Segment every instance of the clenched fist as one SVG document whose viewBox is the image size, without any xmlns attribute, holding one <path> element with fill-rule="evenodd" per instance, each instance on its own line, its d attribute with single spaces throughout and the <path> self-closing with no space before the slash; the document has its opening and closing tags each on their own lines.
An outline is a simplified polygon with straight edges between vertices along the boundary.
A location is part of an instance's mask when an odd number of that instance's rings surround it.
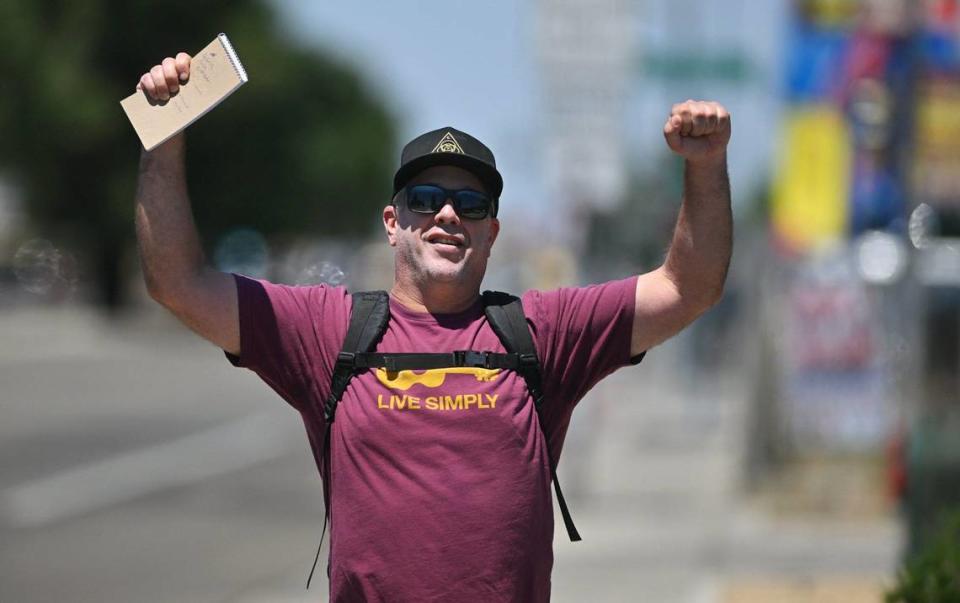
<svg viewBox="0 0 960 603">
<path fill-rule="evenodd" d="M 689 100 L 685 102 L 673 105 L 671 113 L 664 127 L 664 136 L 670 149 L 688 161 L 693 162 L 706 162 L 724 157 L 731 134 L 731 118 L 726 109 L 717 102 Z"/>
<path fill-rule="evenodd" d="M 137 90 L 144 90 L 148 96 L 155 100 L 165 101 L 178 92 L 180 84 L 185 82 L 189 79 L 191 56 L 184 52 L 179 52 L 175 58 L 167 57 L 159 64 L 152 67 L 149 72 L 143 74 L 136 87 Z"/>
</svg>

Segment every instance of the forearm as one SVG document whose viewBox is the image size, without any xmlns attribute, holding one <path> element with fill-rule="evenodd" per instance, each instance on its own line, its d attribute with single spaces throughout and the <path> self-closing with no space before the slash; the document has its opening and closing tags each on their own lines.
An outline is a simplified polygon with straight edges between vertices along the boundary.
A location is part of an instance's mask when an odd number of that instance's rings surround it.
<svg viewBox="0 0 960 603">
<path fill-rule="evenodd" d="M 166 305 L 172 302 L 177 290 L 201 272 L 205 261 L 199 237 L 193 219 L 187 190 L 185 162 L 185 142 L 182 133 L 150 152 L 143 151 L 141 155 L 136 196 L 136 230 L 141 266 L 148 290 L 153 297 Z"/>
<path fill-rule="evenodd" d="M 726 164 L 726 155 L 700 163 L 685 161 L 683 200 L 671 245 L 663 268 L 676 287 L 681 297 L 705 308 L 717 302 L 722 294 L 732 252 L 732 225 L 731 196 Z"/>
</svg>

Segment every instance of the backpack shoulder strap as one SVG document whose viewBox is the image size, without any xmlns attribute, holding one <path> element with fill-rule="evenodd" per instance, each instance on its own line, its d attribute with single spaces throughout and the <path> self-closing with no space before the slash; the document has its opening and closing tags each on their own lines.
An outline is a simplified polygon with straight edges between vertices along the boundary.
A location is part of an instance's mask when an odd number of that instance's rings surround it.
<svg viewBox="0 0 960 603">
<path fill-rule="evenodd" d="M 356 371 L 356 355 L 373 350 L 385 332 L 389 319 L 389 299 L 387 291 L 377 291 L 359 292 L 352 294 L 353 302 L 350 321 L 341 350 L 337 358 L 332 377 L 330 394 L 324 407 L 324 417 L 328 423 L 332 423 L 335 417 L 336 408 L 346 388 Z"/>
<path fill-rule="evenodd" d="M 517 353 L 519 360 L 519 365 L 517 370 L 526 381 L 539 416 L 543 402 L 542 376 L 535 346 L 526 319 L 520 298 L 507 293 L 486 290 L 482 295 L 486 317 L 492 328 L 508 352 Z"/>
<path fill-rule="evenodd" d="M 515 353 L 520 357 L 517 371 L 524 378 L 534 403 L 541 429 L 545 437 L 543 410 L 544 399 L 542 373 L 534 342 L 527 323 L 520 298 L 503 292 L 487 291 L 482 294 L 486 317 L 492 328 L 508 352 Z M 546 448 L 553 483 L 557 499 L 568 535 L 571 541 L 580 541 L 581 537 L 574 524 L 560 486 L 548 441 Z"/>
<path fill-rule="evenodd" d="M 331 427 L 334 420 L 337 407 L 349 383 L 358 370 L 356 361 L 357 355 L 372 351 L 385 332 L 389 319 L 389 297 L 386 291 L 357 292 L 352 294 L 352 307 L 350 320 L 341 350 L 337 358 L 332 375 L 330 393 L 324 405 L 323 412 L 326 425 L 322 457 L 322 474 L 325 513 L 323 529 L 317 551 L 307 582 L 308 590 L 318 562 L 327 523 L 330 517 L 330 449 Z"/>
</svg>

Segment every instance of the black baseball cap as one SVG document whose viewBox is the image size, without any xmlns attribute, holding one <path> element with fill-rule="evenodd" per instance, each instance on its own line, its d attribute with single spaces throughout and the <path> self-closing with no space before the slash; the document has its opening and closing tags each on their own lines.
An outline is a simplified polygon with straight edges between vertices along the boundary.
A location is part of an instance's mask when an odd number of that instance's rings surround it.
<svg viewBox="0 0 960 603">
<path fill-rule="evenodd" d="M 425 133 L 415 138 L 402 148 L 400 166 L 394 177 L 394 195 L 403 188 L 410 179 L 423 170 L 438 165 L 450 165 L 463 168 L 476 175 L 485 186 L 488 193 L 495 199 L 499 199 L 503 186 L 503 180 L 496 168 L 494 156 L 490 149 L 473 136 L 451 127 L 445 127 Z"/>
</svg>

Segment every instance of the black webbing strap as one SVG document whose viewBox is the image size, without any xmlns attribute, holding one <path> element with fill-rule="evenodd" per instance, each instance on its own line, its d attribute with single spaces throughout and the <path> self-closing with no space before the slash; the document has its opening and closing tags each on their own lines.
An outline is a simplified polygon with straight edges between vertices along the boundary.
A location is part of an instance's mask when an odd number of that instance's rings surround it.
<svg viewBox="0 0 960 603">
<path fill-rule="evenodd" d="M 517 353 L 520 362 L 516 369 L 524 379 L 533 399 L 542 433 L 547 437 L 542 410 L 544 399 L 541 370 L 534 343 L 527 324 L 521 300 L 515 296 L 501 292 L 487 291 L 482 294 L 485 310 L 488 321 L 508 352 Z M 560 486 L 548 441 L 546 441 L 547 456 L 555 491 L 563 520 L 570 540 L 576 542 L 582 539 L 574 524 Z"/>
<path fill-rule="evenodd" d="M 365 367 L 359 366 L 356 360 L 358 356 L 373 350 L 386 329 L 389 318 L 389 296 L 385 290 L 352 293 L 352 306 L 350 322 L 333 370 L 330 393 L 324 405 L 323 412 L 326 424 L 322 456 L 323 470 L 323 491 L 325 507 L 324 524 L 318 549 L 306 585 L 308 590 L 318 561 L 330 514 L 331 487 L 330 474 L 331 469 L 330 450 L 331 426 L 335 419 L 336 410 L 339 402 L 354 375 Z"/>
<path fill-rule="evenodd" d="M 389 318 L 389 298 L 386 291 L 354 292 L 351 318 L 344 341 L 334 367 L 331 383 L 331 390 L 324 407 L 324 417 L 328 425 L 334 422 L 337 406 L 350 381 L 357 371 L 356 356 L 373 350 L 385 331 Z"/>
<path fill-rule="evenodd" d="M 356 368 L 383 368 L 390 372 L 396 372 L 406 370 L 419 370 L 440 369 L 454 367 L 469 367 L 478 368 L 519 370 L 520 360 L 519 355 L 514 353 L 507 354 L 484 351 L 463 350 L 446 353 L 357 353 L 354 360 Z"/>
</svg>

